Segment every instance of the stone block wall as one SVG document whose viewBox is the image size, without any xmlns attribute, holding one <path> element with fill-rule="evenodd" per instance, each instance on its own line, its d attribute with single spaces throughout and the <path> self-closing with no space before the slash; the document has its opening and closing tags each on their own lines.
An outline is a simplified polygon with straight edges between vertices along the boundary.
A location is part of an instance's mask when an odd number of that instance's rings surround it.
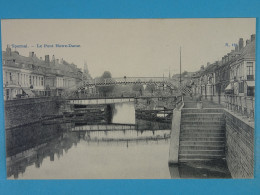
<svg viewBox="0 0 260 195">
<path fill-rule="evenodd" d="M 228 166 L 230 173 L 231 171 L 232 178 L 254 178 L 254 126 L 246 122 L 242 117 L 236 116 L 228 110 L 225 110 L 226 122 L 226 159 Z"/>
<path fill-rule="evenodd" d="M 59 111 L 60 103 L 56 98 L 46 97 L 44 98 L 39 98 L 21 99 L 17 100 L 5 101 L 4 105 L 5 109 L 5 127 L 6 129 L 28 124 L 33 123 L 39 121 L 44 117 L 52 115 L 57 115 Z"/>
</svg>

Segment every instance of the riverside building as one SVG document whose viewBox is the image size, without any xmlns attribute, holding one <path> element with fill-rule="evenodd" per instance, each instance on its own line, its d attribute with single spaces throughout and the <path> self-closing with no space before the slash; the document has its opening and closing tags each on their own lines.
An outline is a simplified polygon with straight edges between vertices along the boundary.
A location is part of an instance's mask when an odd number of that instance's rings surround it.
<svg viewBox="0 0 260 195">
<path fill-rule="evenodd" d="M 11 49 L 8 45 L 5 51 L 2 52 L 3 64 L 3 80 L 4 96 L 4 100 L 10 100 L 20 98 L 34 97 L 49 96 L 59 96 L 64 90 L 74 86 L 78 84 L 84 78 L 90 79 L 90 75 L 85 75 L 74 63 L 69 63 L 62 59 L 55 59 L 55 56 L 53 54 L 51 61 L 49 55 L 45 55 L 45 59 L 38 58 L 34 52 L 30 52 L 28 57 L 22 56 L 16 51 L 11 51 Z"/>
</svg>

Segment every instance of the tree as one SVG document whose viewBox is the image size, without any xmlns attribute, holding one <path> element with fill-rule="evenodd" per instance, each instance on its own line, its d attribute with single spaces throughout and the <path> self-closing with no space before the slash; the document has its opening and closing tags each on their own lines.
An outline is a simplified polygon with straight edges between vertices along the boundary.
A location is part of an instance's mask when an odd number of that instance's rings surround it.
<svg viewBox="0 0 260 195">
<path fill-rule="evenodd" d="M 188 73 L 189 72 L 185 71 L 182 73 L 182 76 L 186 76 Z"/>
<path fill-rule="evenodd" d="M 155 84 L 151 82 L 152 83 L 148 83 L 146 89 L 148 91 L 151 93 L 155 93 L 154 92 L 156 88 Z"/>
<path fill-rule="evenodd" d="M 111 85 L 113 86 L 102 86 L 98 87 L 98 91 L 103 95 L 106 97 L 108 93 L 111 93 L 114 89 L 115 86 Z M 112 78 L 112 76 L 110 72 L 109 71 L 105 71 L 101 77 L 98 79 L 101 81 L 105 81 L 107 79 Z"/>
<path fill-rule="evenodd" d="M 142 95 L 142 93 L 144 90 L 144 88 L 142 84 L 140 83 L 139 84 L 137 83 L 133 85 L 132 90 L 136 92 L 140 92 L 140 95 Z M 137 82 L 142 82 L 139 80 L 138 80 Z"/>
</svg>

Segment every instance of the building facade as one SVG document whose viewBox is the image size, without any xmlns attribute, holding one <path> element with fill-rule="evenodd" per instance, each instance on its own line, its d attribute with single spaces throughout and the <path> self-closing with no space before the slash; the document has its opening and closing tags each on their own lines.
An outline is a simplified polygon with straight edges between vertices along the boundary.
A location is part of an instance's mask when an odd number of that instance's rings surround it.
<svg viewBox="0 0 260 195">
<path fill-rule="evenodd" d="M 251 39 L 246 41 L 246 45 L 244 47 L 244 42 L 242 38 L 239 39 L 239 41 L 234 50 L 222 57 L 222 61 L 216 61 L 215 63 L 211 64 L 208 63 L 206 67 L 202 66 L 200 70 L 195 73 L 192 77 L 192 88 L 193 94 L 199 94 L 208 99 L 209 98 L 219 103 L 223 103 L 225 94 L 236 95 L 246 97 L 254 96 L 255 84 L 255 34 L 251 35 Z"/>
<path fill-rule="evenodd" d="M 47 96 L 57 96 L 61 95 L 62 91 L 66 89 L 74 86 L 78 84 L 85 77 L 90 77 L 89 74 L 86 76 L 84 74 L 75 64 L 71 64 L 62 59 L 60 61 L 53 55 L 51 61 L 48 54 L 44 58 L 46 59 L 38 58 L 34 52 L 30 52 L 28 57 L 22 56 L 16 51 L 11 51 L 11 49 L 8 45 L 5 51 L 2 52 L 3 60 L 3 78 L 4 96 L 4 100 L 10 100 L 20 98 L 32 97 Z"/>
</svg>

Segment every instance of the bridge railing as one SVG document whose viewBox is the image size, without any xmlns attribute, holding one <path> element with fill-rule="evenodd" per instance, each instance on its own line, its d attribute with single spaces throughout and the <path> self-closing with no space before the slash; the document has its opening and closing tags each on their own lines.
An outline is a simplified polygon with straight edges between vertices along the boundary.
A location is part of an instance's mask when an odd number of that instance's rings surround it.
<svg viewBox="0 0 260 195">
<path fill-rule="evenodd" d="M 153 83 L 171 83 L 169 78 L 159 77 L 121 77 L 117 78 L 98 78 L 90 80 L 85 80 L 80 83 L 80 86 L 85 86 L 90 85 L 88 86 L 95 85 L 101 85 L 118 84 L 131 83 L 136 84 L 141 83 L 139 84 L 148 83 L 146 84 Z"/>
<path fill-rule="evenodd" d="M 159 84 L 164 84 L 171 88 L 171 89 L 175 89 L 176 87 L 171 79 L 163 77 L 120 77 L 118 78 L 109 78 L 103 79 L 105 78 L 100 78 L 84 80 L 79 83 L 76 85 L 64 90 L 63 94 L 61 95 L 64 97 L 68 97 L 72 94 L 76 95 L 75 94 L 80 91 L 86 89 L 86 87 L 101 86 L 117 85 L 128 84 Z"/>
<path fill-rule="evenodd" d="M 225 98 L 226 108 L 237 113 L 250 119 L 250 120 L 254 120 L 255 112 L 255 97 L 248 96 L 244 96 L 232 95 L 228 94 L 230 95 L 225 95 Z"/>
</svg>

